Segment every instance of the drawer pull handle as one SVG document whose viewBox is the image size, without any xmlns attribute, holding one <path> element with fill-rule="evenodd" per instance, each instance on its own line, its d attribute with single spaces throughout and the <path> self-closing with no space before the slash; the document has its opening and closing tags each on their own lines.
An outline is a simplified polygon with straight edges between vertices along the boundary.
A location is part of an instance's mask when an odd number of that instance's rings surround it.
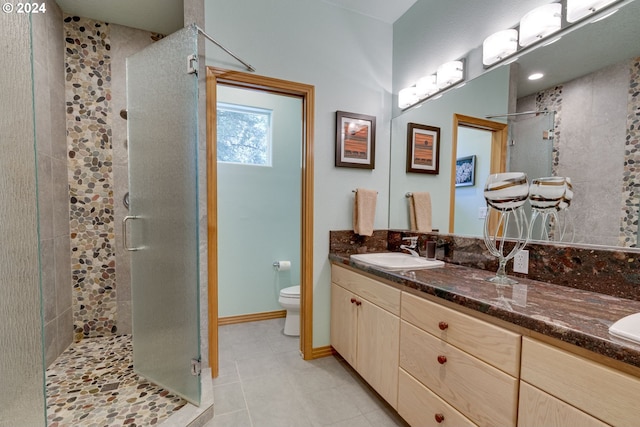
<svg viewBox="0 0 640 427">
<path fill-rule="evenodd" d="M 435 415 L 435 419 L 437 423 L 442 423 L 445 419 L 444 415 L 440 413 L 436 413 Z"/>
<path fill-rule="evenodd" d="M 439 329 L 443 331 L 449 328 L 447 327 L 449 326 L 447 322 L 441 321 L 438 325 Z"/>
<path fill-rule="evenodd" d="M 442 355 L 439 355 L 437 358 L 438 363 L 440 364 L 444 364 L 448 361 L 447 360 L 446 356 Z"/>
</svg>

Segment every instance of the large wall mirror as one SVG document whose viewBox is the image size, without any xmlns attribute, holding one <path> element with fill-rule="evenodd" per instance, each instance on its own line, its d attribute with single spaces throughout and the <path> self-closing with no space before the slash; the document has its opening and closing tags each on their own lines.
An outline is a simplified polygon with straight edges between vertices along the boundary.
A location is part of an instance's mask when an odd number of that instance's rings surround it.
<svg viewBox="0 0 640 427">
<path fill-rule="evenodd" d="M 481 202 L 456 203 L 455 198 L 463 199 L 482 190 L 486 178 L 486 151 L 469 149 L 470 142 L 461 140 L 468 133 L 453 131 L 455 113 L 509 124 L 509 138 L 505 170 L 528 172 L 530 179 L 550 175 L 572 177 L 575 195 L 570 208 L 575 231 L 570 239 L 579 244 L 636 247 L 638 240 L 638 223 L 640 204 L 640 170 L 636 173 L 634 165 L 640 161 L 640 23 L 640 0 L 620 2 L 618 13 L 596 22 L 583 22 L 573 27 L 554 43 L 529 51 L 512 64 L 494 67 L 461 87 L 404 112 L 392 120 L 389 228 L 408 229 L 406 192 L 428 191 L 432 194 L 433 226 L 442 232 L 475 235 L 483 222 Z M 440 175 L 419 175 L 405 172 L 406 152 L 406 131 L 408 122 L 441 127 Z M 452 189 L 452 176 L 456 159 L 475 155 L 476 169 L 474 184 Z M 544 73 L 544 79 L 531 81 L 526 78 L 534 71 Z M 549 114 L 505 115 L 509 113 L 547 110 Z M 457 147 L 464 147 L 465 152 L 452 152 L 453 134 L 457 134 Z"/>
</svg>

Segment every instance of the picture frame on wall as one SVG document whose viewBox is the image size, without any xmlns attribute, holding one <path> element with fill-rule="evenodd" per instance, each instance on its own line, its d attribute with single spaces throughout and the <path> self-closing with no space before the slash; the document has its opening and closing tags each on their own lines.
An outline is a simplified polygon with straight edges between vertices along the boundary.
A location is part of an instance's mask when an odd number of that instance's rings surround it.
<svg viewBox="0 0 640 427">
<path fill-rule="evenodd" d="M 413 123 L 408 123 L 407 140 L 407 153 L 406 172 L 432 174 L 438 175 L 439 171 L 440 132 L 440 128 L 431 126 Z"/>
<path fill-rule="evenodd" d="M 456 187 L 473 186 L 475 185 L 475 171 L 476 155 L 471 155 L 469 156 L 461 157 L 456 159 L 456 178 L 455 185 Z"/>
<path fill-rule="evenodd" d="M 340 111 L 336 111 L 336 148 L 335 167 L 342 167 L 370 169 L 375 169 L 375 142 L 376 120 L 375 116 Z"/>
</svg>

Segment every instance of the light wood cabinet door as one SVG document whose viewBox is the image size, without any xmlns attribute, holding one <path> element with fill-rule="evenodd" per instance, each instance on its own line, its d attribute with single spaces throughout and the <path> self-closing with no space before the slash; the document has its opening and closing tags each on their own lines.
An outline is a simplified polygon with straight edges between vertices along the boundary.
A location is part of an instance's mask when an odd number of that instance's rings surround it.
<svg viewBox="0 0 640 427">
<path fill-rule="evenodd" d="M 520 395 L 518 417 L 518 427 L 537 427 L 541 426 L 550 427 L 605 427 L 610 426 L 601 421 L 550 395 L 526 383 L 521 381 L 520 388 Z"/>
<path fill-rule="evenodd" d="M 518 380 L 420 329 L 402 320 L 401 325 L 400 358 L 400 366 L 439 396 L 479 426 L 515 426 L 517 413 Z"/>
<path fill-rule="evenodd" d="M 356 367 L 357 326 L 357 306 L 353 301 L 356 299 L 354 294 L 335 284 L 331 284 L 331 308 L 330 331 L 330 342 L 332 346 L 351 366 Z"/>
<path fill-rule="evenodd" d="M 444 427 L 448 426 L 459 427 L 472 427 L 476 425 L 472 422 L 402 369 L 399 369 L 398 414 L 413 427 Z"/>
<path fill-rule="evenodd" d="M 400 325 L 400 318 L 360 297 L 355 297 L 362 303 L 358 305 L 358 315 L 357 356 L 356 369 L 360 374 L 393 408 L 397 408 L 397 401 Z"/>
<path fill-rule="evenodd" d="M 640 424 L 640 407 L 637 400 L 640 395 L 640 379 L 555 347 L 530 338 L 523 338 L 521 379 L 573 406 L 611 425 L 631 426 Z"/>
</svg>

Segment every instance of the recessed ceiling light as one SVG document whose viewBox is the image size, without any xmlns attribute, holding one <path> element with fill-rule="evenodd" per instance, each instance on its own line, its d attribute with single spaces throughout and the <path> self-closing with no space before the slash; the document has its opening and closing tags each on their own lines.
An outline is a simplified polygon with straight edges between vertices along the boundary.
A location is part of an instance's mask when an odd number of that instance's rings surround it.
<svg viewBox="0 0 640 427">
<path fill-rule="evenodd" d="M 539 73 L 533 73 L 527 78 L 530 80 L 536 80 L 541 79 L 544 75 L 545 74 Z"/>
</svg>

